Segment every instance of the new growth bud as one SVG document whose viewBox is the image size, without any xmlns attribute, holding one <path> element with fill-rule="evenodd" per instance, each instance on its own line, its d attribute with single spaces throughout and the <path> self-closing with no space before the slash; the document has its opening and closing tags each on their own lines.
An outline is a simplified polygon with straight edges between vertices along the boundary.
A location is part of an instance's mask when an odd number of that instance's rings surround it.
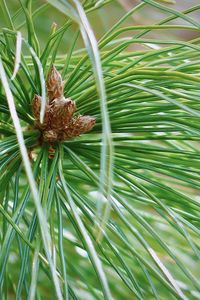
<svg viewBox="0 0 200 300">
<path fill-rule="evenodd" d="M 69 98 L 65 98 L 63 92 L 63 83 L 62 78 L 60 74 L 53 65 L 47 77 L 46 85 L 47 87 L 48 97 L 45 109 L 44 123 L 42 125 L 40 122 L 41 96 L 35 95 L 33 99 L 32 104 L 33 115 L 35 119 L 35 127 L 41 131 L 42 136 L 42 140 L 46 142 L 53 143 L 60 141 L 67 140 L 80 135 L 92 129 L 95 124 L 96 120 L 94 117 L 88 116 L 79 116 L 73 117 L 73 115 L 76 110 L 76 106 L 74 101 Z"/>
<path fill-rule="evenodd" d="M 71 122 L 65 126 L 65 128 L 63 132 L 63 139 L 65 140 L 70 139 L 74 137 L 78 136 L 92 129 L 96 121 L 97 120 L 93 117 L 87 116 L 80 116 L 72 118 Z"/>
<path fill-rule="evenodd" d="M 49 105 L 55 99 L 60 97 L 63 96 L 63 83 L 61 75 L 53 65 L 48 75 L 46 83 L 48 95 L 49 101 Z"/>
</svg>

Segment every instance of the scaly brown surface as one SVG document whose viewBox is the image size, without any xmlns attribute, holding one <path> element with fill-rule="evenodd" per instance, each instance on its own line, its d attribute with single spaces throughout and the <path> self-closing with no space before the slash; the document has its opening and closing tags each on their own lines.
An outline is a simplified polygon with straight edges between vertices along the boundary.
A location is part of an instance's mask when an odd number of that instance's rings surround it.
<svg viewBox="0 0 200 300">
<path fill-rule="evenodd" d="M 48 96 L 45 108 L 45 112 L 43 124 L 40 120 L 41 96 L 35 95 L 33 99 L 32 106 L 33 113 L 35 120 L 35 127 L 39 129 L 41 132 L 42 141 L 52 143 L 67 140 L 80 135 L 92 129 L 95 124 L 96 120 L 94 117 L 88 116 L 80 116 L 82 115 L 72 117 L 76 110 L 76 103 L 69 98 L 65 98 L 63 93 L 64 87 L 61 75 L 53 65 L 48 75 L 46 83 Z"/>
</svg>

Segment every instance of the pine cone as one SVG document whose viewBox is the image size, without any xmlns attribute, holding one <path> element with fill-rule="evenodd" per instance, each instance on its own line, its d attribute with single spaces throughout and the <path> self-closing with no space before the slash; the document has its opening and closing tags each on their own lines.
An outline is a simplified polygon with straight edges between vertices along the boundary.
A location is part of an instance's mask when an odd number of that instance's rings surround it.
<svg viewBox="0 0 200 300">
<path fill-rule="evenodd" d="M 65 140 L 70 139 L 91 130 L 93 127 L 96 121 L 97 120 L 93 117 L 89 116 L 79 116 L 77 117 L 72 119 L 70 123 L 64 127 L 62 139 Z"/>
<path fill-rule="evenodd" d="M 66 99 L 63 97 L 54 100 L 51 105 L 51 109 L 50 126 L 53 129 L 63 129 L 66 125 L 66 124 L 70 122 L 71 119 L 74 112 L 75 112 L 76 108 L 75 102 L 73 101 L 69 98 Z"/>
<path fill-rule="evenodd" d="M 44 142 L 54 143 L 58 140 L 59 134 L 56 130 L 45 130 L 44 132 L 43 130 L 43 134 L 42 137 Z"/>
<path fill-rule="evenodd" d="M 53 65 L 48 75 L 46 83 L 48 95 L 49 100 L 49 104 L 51 104 L 51 103 L 54 99 L 59 98 L 63 96 L 63 83 L 61 75 Z"/>
<path fill-rule="evenodd" d="M 41 97 L 35 94 L 32 104 L 33 114 L 35 118 L 35 127 L 41 131 L 41 139 L 45 142 L 54 143 L 58 141 L 62 141 L 70 139 L 88 131 L 92 129 L 96 121 L 94 117 L 88 116 L 83 116 L 73 117 L 74 112 L 76 111 L 76 107 L 75 102 L 68 98 L 65 99 L 63 93 L 63 84 L 61 76 L 54 66 L 53 66 L 51 70 L 48 75 L 47 82 L 46 82 L 48 94 L 48 99 L 45 108 L 44 124 L 41 124 L 40 121 Z"/>
</svg>

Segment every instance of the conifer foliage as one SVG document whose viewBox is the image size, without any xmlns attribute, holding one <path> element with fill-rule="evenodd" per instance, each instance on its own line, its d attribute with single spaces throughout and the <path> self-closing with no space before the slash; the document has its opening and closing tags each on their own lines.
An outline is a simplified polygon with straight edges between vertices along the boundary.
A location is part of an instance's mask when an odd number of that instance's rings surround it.
<svg viewBox="0 0 200 300">
<path fill-rule="evenodd" d="M 114 0 L 69 0 L 28 0 L 12 1 L 0 0 L 1 21 L 0 40 L 0 299 L 56 299 L 105 300 L 138 299 L 143 300 L 200 299 L 200 200 L 199 196 L 200 180 L 200 63 L 199 59 L 200 43 L 199 0 L 194 7 L 187 0 L 185 11 L 179 10 L 173 0 L 150 0 L 132 1 L 132 8 L 127 12 Z M 120 11 L 120 16 L 116 13 L 115 23 L 110 24 L 110 16 L 115 10 Z M 55 20 L 50 29 L 49 17 Z"/>
</svg>

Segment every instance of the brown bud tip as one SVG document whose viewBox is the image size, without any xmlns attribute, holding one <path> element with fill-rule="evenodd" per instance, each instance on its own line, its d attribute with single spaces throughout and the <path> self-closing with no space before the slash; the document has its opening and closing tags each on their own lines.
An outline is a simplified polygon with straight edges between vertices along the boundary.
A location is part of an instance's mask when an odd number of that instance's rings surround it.
<svg viewBox="0 0 200 300">
<path fill-rule="evenodd" d="M 59 98 L 59 97 L 63 96 L 63 83 L 61 75 L 53 65 L 47 77 L 47 79 L 46 83 L 48 94 L 50 104 L 55 98 Z"/>
<path fill-rule="evenodd" d="M 51 125 L 50 125 L 52 129 L 59 129 L 59 130 L 65 127 L 67 123 L 69 123 L 71 119 L 74 112 L 75 112 L 76 108 L 75 102 L 70 99 L 71 98 L 65 99 L 64 97 L 53 100 L 51 106 Z"/>
<path fill-rule="evenodd" d="M 34 95 L 34 97 L 32 101 L 32 108 L 33 114 L 35 118 L 35 119 L 39 120 L 40 113 L 41 101 L 41 97 L 38 95 Z"/>
<path fill-rule="evenodd" d="M 96 123 L 96 119 L 94 117 L 88 116 L 79 116 L 77 117 L 72 119 L 70 123 L 66 126 L 63 132 L 63 139 L 66 140 L 80 135 L 91 130 L 95 124 Z"/>
<path fill-rule="evenodd" d="M 53 130 L 45 130 L 44 132 L 43 130 L 43 134 L 42 138 L 43 136 L 43 141 L 46 142 L 53 143 L 57 141 L 58 139 L 58 135 L 57 131 Z"/>
<path fill-rule="evenodd" d="M 86 132 L 92 129 L 96 122 L 96 118 L 89 116 L 81 116 L 77 117 L 77 119 L 76 123 L 79 127 L 81 132 L 82 133 Z"/>
</svg>

